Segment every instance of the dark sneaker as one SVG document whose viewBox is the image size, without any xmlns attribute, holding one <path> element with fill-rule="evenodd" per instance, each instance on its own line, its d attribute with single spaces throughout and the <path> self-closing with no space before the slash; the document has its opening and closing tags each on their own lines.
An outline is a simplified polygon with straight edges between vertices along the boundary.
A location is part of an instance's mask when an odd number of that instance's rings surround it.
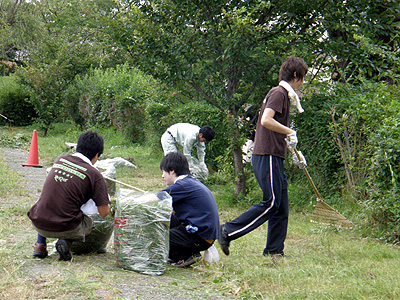
<svg viewBox="0 0 400 300">
<path fill-rule="evenodd" d="M 229 238 L 224 225 L 220 225 L 220 235 L 218 241 L 221 248 L 224 254 L 228 256 L 229 254 L 229 249 L 230 243 Z"/>
<path fill-rule="evenodd" d="M 56 243 L 56 249 L 59 254 L 59 259 L 57 260 L 64 261 L 71 261 L 72 257 L 69 243 L 65 240 L 59 239 Z"/>
<path fill-rule="evenodd" d="M 35 243 L 33 247 L 33 257 L 41 258 L 42 259 L 48 256 L 48 253 L 46 245 L 37 243 Z"/>
<path fill-rule="evenodd" d="M 190 266 L 191 265 L 201 260 L 202 258 L 201 254 L 199 253 L 195 253 L 197 254 L 194 254 L 188 258 L 184 260 L 180 260 L 179 262 L 171 263 L 171 266 L 177 267 L 181 267 L 181 268 Z"/>
</svg>

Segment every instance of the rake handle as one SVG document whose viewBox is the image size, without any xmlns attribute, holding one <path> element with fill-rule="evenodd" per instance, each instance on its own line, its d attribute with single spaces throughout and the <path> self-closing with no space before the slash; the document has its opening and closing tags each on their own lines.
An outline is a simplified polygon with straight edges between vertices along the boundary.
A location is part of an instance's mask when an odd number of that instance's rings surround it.
<svg viewBox="0 0 400 300">
<path fill-rule="evenodd" d="M 310 183 L 311 184 L 314 191 L 317 197 L 317 201 L 321 200 L 320 194 L 319 193 L 306 167 L 303 168 L 303 169 Z M 294 151 L 297 156 L 300 161 L 301 159 L 301 158 L 299 153 L 296 148 Z"/>
<path fill-rule="evenodd" d="M 126 186 L 135 190 L 145 193 L 146 191 L 140 189 L 130 185 L 122 182 L 115 179 L 113 179 L 103 175 L 104 178 L 108 180 L 112 181 L 116 183 L 118 183 L 122 185 Z"/>
</svg>

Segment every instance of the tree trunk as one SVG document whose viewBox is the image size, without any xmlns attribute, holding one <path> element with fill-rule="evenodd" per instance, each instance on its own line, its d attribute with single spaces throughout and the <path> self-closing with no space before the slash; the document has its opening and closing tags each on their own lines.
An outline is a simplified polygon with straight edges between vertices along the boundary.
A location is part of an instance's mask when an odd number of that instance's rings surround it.
<svg viewBox="0 0 400 300">
<path fill-rule="evenodd" d="M 49 127 L 50 126 L 45 126 L 42 137 L 46 137 Z"/>
<path fill-rule="evenodd" d="M 336 129 L 333 133 L 334 135 L 334 139 L 336 142 L 337 146 L 339 149 L 344 166 L 349 186 L 352 189 L 354 189 L 354 175 L 352 169 L 351 161 L 349 158 L 351 157 L 350 148 L 348 140 L 349 138 L 347 133 L 346 126 L 344 126 L 345 131 L 344 133 L 347 147 L 344 146 L 341 138 L 339 133 L 338 133 Z M 328 113 L 331 115 L 332 123 L 336 126 L 337 124 L 335 118 L 335 109 L 332 107 L 330 112 Z M 347 148 L 347 153 L 346 151 Z"/>
<path fill-rule="evenodd" d="M 233 150 L 234 165 L 235 179 L 235 194 L 237 195 L 241 195 L 245 196 L 246 194 L 246 180 L 244 171 L 244 167 L 242 157 L 242 152 L 241 147 L 236 144 Z"/>
</svg>

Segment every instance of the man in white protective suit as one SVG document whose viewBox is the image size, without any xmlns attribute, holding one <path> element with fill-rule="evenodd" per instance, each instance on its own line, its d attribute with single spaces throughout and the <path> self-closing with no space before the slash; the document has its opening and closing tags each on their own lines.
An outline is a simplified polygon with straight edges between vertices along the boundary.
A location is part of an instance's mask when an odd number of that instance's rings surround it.
<svg viewBox="0 0 400 300">
<path fill-rule="evenodd" d="M 190 172 L 194 178 L 202 177 L 201 178 L 207 179 L 208 175 L 208 169 L 205 163 L 205 148 L 206 150 L 205 142 L 210 142 L 214 137 L 214 130 L 209 126 L 204 126 L 200 128 L 199 126 L 187 123 L 178 123 L 169 127 L 161 137 L 161 142 L 163 149 L 165 155 L 171 152 L 178 152 L 177 145 L 181 145 L 183 148 L 183 153 L 188 160 Z M 192 157 L 192 150 L 195 146 L 197 149 L 197 156 L 198 160 L 194 157 Z"/>
</svg>

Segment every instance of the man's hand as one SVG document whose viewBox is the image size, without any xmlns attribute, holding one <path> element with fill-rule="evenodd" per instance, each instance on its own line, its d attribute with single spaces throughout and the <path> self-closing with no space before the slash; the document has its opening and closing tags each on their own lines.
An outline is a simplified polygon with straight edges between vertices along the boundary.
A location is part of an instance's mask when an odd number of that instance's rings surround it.
<svg viewBox="0 0 400 300">
<path fill-rule="evenodd" d="M 287 139 L 286 137 L 285 140 L 287 144 L 289 151 L 293 151 L 296 148 L 298 141 L 296 132 L 294 132 L 292 133 L 287 135 Z"/>
<path fill-rule="evenodd" d="M 293 164 L 300 168 L 300 169 L 304 169 L 307 165 L 307 164 L 306 160 L 301 151 L 297 151 L 297 153 L 295 152 L 292 153 L 293 159 Z"/>
</svg>

